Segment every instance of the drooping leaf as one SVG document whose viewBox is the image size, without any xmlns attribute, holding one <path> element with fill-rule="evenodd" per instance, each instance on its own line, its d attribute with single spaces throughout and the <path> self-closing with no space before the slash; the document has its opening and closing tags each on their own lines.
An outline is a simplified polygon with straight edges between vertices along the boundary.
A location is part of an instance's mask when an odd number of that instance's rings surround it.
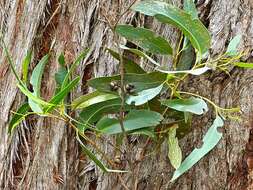
<svg viewBox="0 0 253 190">
<path fill-rule="evenodd" d="M 49 55 L 48 54 L 44 56 L 39 62 L 34 69 L 31 76 L 30 83 L 31 83 L 33 87 L 33 91 L 35 96 L 40 97 L 41 83 L 42 77 L 44 70 L 45 66 L 49 59 Z"/>
<path fill-rule="evenodd" d="M 187 13 L 191 15 L 193 19 L 197 19 L 198 17 L 198 13 L 196 7 L 194 3 L 194 0 L 184 0 L 184 9 Z"/>
<path fill-rule="evenodd" d="M 132 9 L 139 12 L 149 16 L 153 16 L 161 22 L 171 24 L 179 28 L 190 41 L 195 48 L 202 53 L 204 53 L 209 49 L 210 45 L 211 38 L 209 33 L 207 29 L 205 27 L 200 20 L 191 16 L 186 12 L 172 5 L 168 4 L 164 2 L 156 1 L 140 1 L 133 6 Z"/>
<path fill-rule="evenodd" d="M 97 91 L 94 91 L 94 92 L 84 95 L 76 99 L 72 102 L 72 108 L 75 109 L 82 109 L 84 108 L 92 105 L 98 103 L 113 99 L 119 98 L 119 96 L 117 95 L 105 93 Z"/>
<path fill-rule="evenodd" d="M 203 100 L 199 98 L 194 98 L 192 97 L 188 99 L 175 99 L 169 100 L 171 99 L 165 100 L 161 100 L 161 103 L 166 106 L 176 110 L 184 112 L 188 112 L 193 113 L 199 115 L 203 114 L 203 113 L 208 111 L 208 109 L 207 105 L 204 100 Z"/>
<path fill-rule="evenodd" d="M 56 93 L 60 91 L 61 87 L 66 76 L 68 72 L 66 68 L 62 66 L 61 65 L 57 73 L 55 73 L 55 76 L 56 86 L 57 84 L 56 89 Z"/>
<path fill-rule="evenodd" d="M 27 54 L 22 63 L 22 68 L 23 82 L 26 83 L 28 78 L 28 73 L 29 65 L 31 61 L 32 55 L 32 51 L 28 51 Z"/>
<path fill-rule="evenodd" d="M 37 97 L 25 87 L 23 85 L 17 84 L 18 87 L 24 95 L 25 95 L 30 99 L 34 101 L 34 102 L 43 106 L 53 106 L 53 105 L 45 101 L 40 98 Z"/>
<path fill-rule="evenodd" d="M 76 68 L 86 56 L 88 54 L 89 50 L 90 49 L 87 49 L 83 51 L 77 58 L 71 66 L 69 70 L 62 83 L 61 89 L 65 88 L 66 84 L 67 86 L 68 80 L 69 80 L 71 75 Z"/>
<path fill-rule="evenodd" d="M 8 131 L 9 134 L 13 132 L 13 131 L 18 125 L 21 121 L 25 119 L 25 115 L 29 110 L 30 108 L 28 103 L 24 103 L 24 104 L 20 106 L 16 112 L 12 117 L 12 118 L 9 124 Z"/>
<path fill-rule="evenodd" d="M 117 99 L 113 99 L 98 103 L 92 105 L 84 108 L 80 114 L 79 115 L 79 119 L 77 120 L 84 124 L 80 124 L 79 122 L 78 126 L 79 130 L 83 132 L 84 131 L 90 126 L 88 125 L 92 125 L 100 119 L 105 115 L 114 113 L 118 113 L 121 107 L 121 99 L 119 98 Z M 125 111 L 129 111 L 131 107 L 128 105 L 124 105 Z"/>
<path fill-rule="evenodd" d="M 131 48 L 129 48 L 125 46 L 122 45 L 119 47 L 125 50 L 129 51 L 139 56 L 147 59 L 153 64 L 157 66 L 160 66 L 160 64 L 158 63 L 153 59 L 149 56 L 143 52 L 137 49 Z"/>
<path fill-rule="evenodd" d="M 145 50 L 153 54 L 171 55 L 173 52 L 173 50 L 168 42 L 163 37 L 159 36 L 158 36 L 152 31 L 148 29 L 137 27 L 136 28 L 130 25 L 118 25 L 115 31 L 119 34 L 124 37 L 128 40 L 134 43 Z"/>
<path fill-rule="evenodd" d="M 218 132 L 217 130 L 218 128 L 223 126 L 224 124 L 223 120 L 218 115 L 209 129 L 205 135 L 203 139 L 203 144 L 201 148 L 195 148 L 186 158 L 182 163 L 179 168 L 175 171 L 171 180 L 172 181 L 176 180 L 177 178 L 187 171 L 194 165 L 210 151 L 216 146 L 222 137 L 222 133 Z"/>
<path fill-rule="evenodd" d="M 124 68 L 126 73 L 133 73 L 142 74 L 146 73 L 138 64 L 131 60 L 130 60 L 123 56 Z M 118 53 L 108 48 L 107 49 L 108 51 L 115 59 L 120 60 L 120 57 Z"/>
<path fill-rule="evenodd" d="M 167 75 L 159 72 L 152 72 L 150 73 L 140 74 L 126 73 L 124 77 L 124 80 L 125 84 L 132 84 L 134 87 L 135 94 L 136 93 L 147 89 L 156 87 L 162 84 L 166 79 Z M 112 82 L 116 82 L 120 84 L 120 75 L 114 75 L 116 76 L 104 77 L 100 77 L 88 80 L 88 85 L 98 90 L 98 91 L 112 93 L 118 94 L 117 92 L 113 92 L 111 89 L 110 83 Z"/>
<path fill-rule="evenodd" d="M 176 131 L 178 127 L 178 125 L 176 124 L 171 127 L 170 128 L 168 135 L 168 142 L 167 140 L 169 150 L 168 155 L 170 161 L 172 166 L 176 169 L 179 168 L 180 165 L 182 161 L 182 152 L 180 147 L 179 144 L 178 140 L 176 136 Z"/>
<path fill-rule="evenodd" d="M 230 42 L 227 49 L 226 54 L 230 56 L 234 56 L 237 55 L 238 51 L 237 53 L 237 48 L 241 40 L 242 36 L 243 35 L 236 35 Z"/>
<path fill-rule="evenodd" d="M 44 70 L 45 66 L 47 63 L 49 59 L 49 55 L 47 54 L 41 59 L 34 69 L 31 76 L 30 83 L 31 83 L 33 88 L 33 92 L 32 94 L 36 97 L 40 98 L 41 83 L 42 77 Z M 43 112 L 43 110 L 40 104 L 39 104 L 35 101 L 29 98 L 28 101 L 29 104 L 31 108 L 34 112 L 41 113 Z"/>
<path fill-rule="evenodd" d="M 158 125 L 163 118 L 162 115 L 156 112 L 147 110 L 131 110 L 124 119 L 123 123 L 124 127 L 124 130 L 127 132 L 132 131 L 138 129 L 154 126 Z M 106 117 L 103 117 L 97 124 L 97 128 L 102 132 L 100 133 L 111 134 L 115 134 L 122 133 L 122 132 L 119 120 Z"/>
<path fill-rule="evenodd" d="M 70 92 L 78 83 L 80 79 L 80 77 L 77 77 L 73 80 L 59 92 L 53 97 L 50 99 L 49 104 L 53 105 L 48 107 L 47 107 L 44 109 L 45 113 L 49 112 L 55 108 Z"/>
<path fill-rule="evenodd" d="M 135 104 L 133 105 L 139 106 L 137 105 L 141 105 L 147 102 L 157 96 L 161 91 L 163 87 L 163 84 L 162 84 L 157 87 L 141 91 L 142 92 L 138 92 L 136 96 L 133 96 L 131 95 L 127 98 L 126 103 L 130 105 L 133 103 Z"/>
<path fill-rule="evenodd" d="M 89 150 L 82 142 L 79 138 L 78 136 L 77 139 L 82 148 L 82 150 L 85 154 L 86 155 L 93 161 L 96 165 L 97 166 L 104 172 L 122 173 L 124 173 L 128 171 L 116 170 L 108 169 L 96 156 L 96 155 Z"/>
<path fill-rule="evenodd" d="M 238 67 L 247 68 L 253 68 L 253 63 L 249 63 L 239 62 L 237 62 L 235 63 L 232 64 Z"/>
<path fill-rule="evenodd" d="M 162 72 L 162 73 L 173 74 L 178 74 L 182 73 L 194 75 L 200 75 L 208 71 L 209 70 L 210 70 L 212 69 L 206 66 L 204 67 L 190 70 L 176 71 L 168 71 L 155 68 L 157 69 L 155 70 Z"/>
</svg>

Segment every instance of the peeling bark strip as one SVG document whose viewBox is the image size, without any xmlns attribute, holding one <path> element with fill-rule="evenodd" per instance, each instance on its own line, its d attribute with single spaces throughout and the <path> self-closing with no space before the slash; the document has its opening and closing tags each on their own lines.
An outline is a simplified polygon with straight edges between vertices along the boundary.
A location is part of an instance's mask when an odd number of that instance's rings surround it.
<svg viewBox="0 0 253 190">
<path fill-rule="evenodd" d="M 102 190 L 113 189 L 123 189 L 122 182 L 130 187 L 135 182 L 139 189 L 208 190 L 228 189 L 237 190 L 252 189 L 252 152 L 251 148 L 252 140 L 251 128 L 247 126 L 252 115 L 253 106 L 253 71 L 235 69 L 231 70 L 231 78 L 221 75 L 203 76 L 197 79 L 190 79 L 189 84 L 186 88 L 190 91 L 193 87 L 203 95 L 213 100 L 218 104 L 225 107 L 241 106 L 243 119 L 241 123 L 233 121 L 226 124 L 223 138 L 218 146 L 192 169 L 172 185 L 168 183 L 173 170 L 167 160 L 167 145 L 162 145 L 159 153 L 145 159 L 140 163 L 135 161 L 137 175 L 133 178 L 128 173 L 122 176 L 123 181 L 113 174 L 104 174 L 93 165 L 95 164 L 79 153 L 73 132 L 63 123 L 52 119 L 30 118 L 22 124 L 12 137 L 7 136 L 6 131 L 11 110 L 15 110 L 24 99 L 17 91 L 16 82 L 0 48 L 0 185 L 0 189 L 30 189 L 34 190 L 47 189 L 81 189 L 85 190 L 92 189 Z M 122 1 L 108 0 L 1 0 L 0 4 L 0 29 L 3 33 L 5 41 L 11 51 L 17 70 L 21 73 L 21 61 L 29 48 L 34 50 L 33 60 L 30 70 L 34 67 L 40 58 L 51 49 L 52 56 L 43 79 L 43 97 L 48 98 L 54 93 L 54 73 L 58 68 L 57 57 L 62 51 L 66 55 L 68 65 L 72 62 L 75 56 L 86 47 L 90 48 L 90 53 L 77 70 L 77 74 L 81 75 L 83 84 L 79 86 L 79 90 L 71 96 L 75 97 L 87 92 L 85 81 L 90 78 L 92 73 L 96 76 L 110 75 L 117 70 L 117 62 L 105 51 L 106 47 L 114 48 L 112 35 L 102 13 L 108 13 L 111 18 L 116 18 L 117 14 L 132 2 L 128 0 Z M 253 50 L 253 0 L 198 0 L 197 4 L 202 18 L 212 35 L 212 47 L 211 51 L 214 56 L 225 49 L 227 42 L 237 34 L 243 34 L 243 41 L 240 45 L 241 50 Z M 122 19 L 122 23 L 132 23 L 137 26 L 144 26 L 153 28 L 171 41 L 176 42 L 178 38 L 178 30 L 162 25 L 151 19 L 131 12 Z M 208 128 L 202 126 L 211 116 L 196 122 L 194 131 L 180 142 L 186 155 L 199 143 Z M 132 150 L 133 156 L 138 154 L 145 143 L 140 138 Z M 114 153 L 113 148 L 102 141 L 100 145 L 113 159 Z M 159 58 L 159 62 L 165 65 L 172 61 L 168 58 Z M 153 149 L 154 145 L 148 143 L 148 152 Z M 181 6 L 181 1 L 175 0 L 173 4 Z"/>
</svg>

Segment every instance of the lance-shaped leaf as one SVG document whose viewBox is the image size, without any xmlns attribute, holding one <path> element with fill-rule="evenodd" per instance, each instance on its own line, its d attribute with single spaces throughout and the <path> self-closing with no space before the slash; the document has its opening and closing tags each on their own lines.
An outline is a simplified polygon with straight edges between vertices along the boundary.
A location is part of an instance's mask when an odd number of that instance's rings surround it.
<svg viewBox="0 0 253 190">
<path fill-rule="evenodd" d="M 73 80 L 59 92 L 53 97 L 50 99 L 49 104 L 53 105 L 52 106 L 46 107 L 44 110 L 45 113 L 49 112 L 55 108 L 70 92 L 78 83 L 80 79 L 80 77 L 77 77 Z"/>
<path fill-rule="evenodd" d="M 253 68 L 253 63 L 249 63 L 239 62 L 237 62 L 235 63 L 232 64 L 238 67 L 245 68 Z"/>
<path fill-rule="evenodd" d="M 123 55 L 124 68 L 126 73 L 133 73 L 142 74 L 146 73 L 138 64 L 133 61 L 129 59 L 124 56 Z M 120 55 L 116 52 L 111 49 L 107 48 L 108 51 L 115 59 L 120 60 Z"/>
<path fill-rule="evenodd" d="M 208 109 L 207 105 L 204 100 L 203 100 L 199 98 L 194 98 L 192 97 L 188 99 L 175 99 L 161 100 L 161 103 L 166 106 L 179 111 L 186 112 L 194 113 L 195 114 L 200 115 L 208 111 Z"/>
<path fill-rule="evenodd" d="M 120 45 L 120 49 L 121 48 L 125 50 L 129 51 L 139 56 L 147 59 L 153 64 L 157 66 L 160 66 L 160 64 L 158 63 L 153 59 L 149 56 L 143 52 L 137 49 L 131 48 L 125 47 L 127 46 Z"/>
<path fill-rule="evenodd" d="M 155 70 L 162 72 L 162 73 L 173 74 L 182 74 L 180 73 L 184 74 L 199 75 L 203 74 L 209 70 L 210 70 L 212 69 L 206 66 L 204 67 L 190 70 L 174 71 L 168 71 L 155 68 L 157 69 Z"/>
<path fill-rule="evenodd" d="M 147 102 L 157 96 L 161 91 L 163 87 L 163 84 L 162 84 L 157 87 L 141 91 L 142 92 L 138 92 L 136 96 L 132 96 L 132 95 L 127 98 L 126 103 L 130 105 L 131 105 L 133 102 L 135 106 L 138 106 L 143 104 Z"/>
<path fill-rule="evenodd" d="M 178 138 L 176 136 L 176 131 L 178 127 L 178 125 L 176 124 L 171 127 L 170 128 L 168 135 L 168 142 L 167 140 L 169 150 L 168 155 L 170 161 L 172 166 L 176 169 L 179 168 L 180 165 L 182 161 L 182 153 L 181 149 L 179 145 Z"/>
<path fill-rule="evenodd" d="M 45 66 L 49 59 L 49 55 L 48 54 L 44 56 L 36 66 L 33 71 L 31 76 L 30 83 L 32 84 L 33 90 L 33 95 L 39 98 L 40 98 L 41 83 L 42 77 L 44 70 Z M 28 102 L 31 108 L 34 112 L 41 113 L 43 112 L 43 110 L 40 104 L 39 104 L 30 98 L 29 97 Z"/>
<path fill-rule="evenodd" d="M 173 51 L 169 43 L 163 37 L 159 36 L 158 36 L 152 31 L 148 29 L 144 28 L 136 27 L 136 28 L 130 25 L 118 25 L 115 31 L 119 34 L 124 37 L 128 40 L 134 43 L 145 50 L 151 53 L 156 54 L 168 55 L 173 53 Z"/>
<path fill-rule="evenodd" d="M 40 97 L 41 83 L 42 77 L 44 70 L 45 66 L 49 59 L 49 55 L 45 55 L 36 66 L 33 71 L 31 76 L 30 83 L 31 83 L 33 87 L 33 91 L 35 96 Z"/>
<path fill-rule="evenodd" d="M 164 2 L 156 1 L 140 1 L 133 6 L 132 9 L 139 12 L 149 16 L 155 16 L 160 22 L 171 24 L 179 28 L 184 34 L 191 42 L 196 49 L 202 53 L 204 53 L 209 49 L 210 45 L 211 38 L 209 32 L 201 22 L 199 19 L 194 18 L 189 14 L 186 12 L 172 5 L 168 4 Z"/>
<path fill-rule="evenodd" d="M 230 42 L 227 49 L 226 54 L 230 56 L 234 56 L 237 55 L 238 51 L 237 53 L 237 48 L 239 44 L 242 37 L 241 35 L 236 35 Z"/>
<path fill-rule="evenodd" d="M 124 79 L 125 84 L 132 84 L 134 87 L 134 92 L 136 93 L 146 89 L 153 88 L 158 86 L 162 84 L 166 79 L 167 75 L 159 72 L 152 72 L 150 73 L 141 74 L 127 73 L 125 74 Z M 114 75 L 116 76 L 104 77 L 100 77 L 88 80 L 88 85 L 102 92 L 106 92 L 118 94 L 117 92 L 112 91 L 110 83 L 113 82 L 120 84 L 120 75 Z"/>
<path fill-rule="evenodd" d="M 90 49 L 87 49 L 83 51 L 77 58 L 71 66 L 62 83 L 61 89 L 65 88 L 65 86 L 66 86 L 71 75 L 76 68 L 86 56 L 88 54 L 89 50 Z"/>
<path fill-rule="evenodd" d="M 25 115 L 29 110 L 30 108 L 28 103 L 23 103 L 25 104 L 21 105 L 13 116 L 9 124 L 8 131 L 8 133 L 12 133 L 12 132 L 17 126 L 21 121 L 25 119 Z"/>
<path fill-rule="evenodd" d="M 88 149 L 79 138 L 78 136 L 77 139 L 79 143 L 81 146 L 82 150 L 85 154 L 86 155 L 93 161 L 96 165 L 97 166 L 104 172 L 120 173 L 124 173 L 128 171 L 116 170 L 108 169 L 97 157 L 97 156 Z"/>
<path fill-rule="evenodd" d="M 132 131 L 138 129 L 150 127 L 158 125 L 163 118 L 162 115 L 156 112 L 147 110 L 131 110 L 124 119 L 123 123 L 124 127 L 124 130 L 127 132 Z M 97 124 L 97 128 L 102 132 L 100 133 L 109 134 L 115 134 L 122 133 L 122 132 L 119 120 L 106 117 L 103 117 Z"/>
<path fill-rule="evenodd" d="M 28 73 L 29 65 L 31 61 L 32 56 L 32 52 L 30 51 L 28 51 L 27 54 L 22 63 L 22 71 L 23 79 L 24 83 L 26 83 L 28 78 Z"/>
<path fill-rule="evenodd" d="M 97 91 L 94 91 L 94 92 L 84 95 L 76 99 L 72 102 L 72 108 L 75 109 L 81 109 L 92 105 L 98 103 L 113 99 L 119 98 L 119 96 L 117 95 L 105 93 Z"/>
<path fill-rule="evenodd" d="M 94 104 L 90 106 L 84 108 L 79 115 L 78 122 L 79 120 L 78 126 L 79 130 L 83 132 L 91 125 L 92 125 L 99 120 L 105 115 L 111 114 L 118 113 L 121 107 L 121 99 L 119 98 L 115 99 L 113 99 L 109 100 Z M 132 106 L 126 105 L 124 107 L 125 111 L 129 111 L 131 107 Z"/>
<path fill-rule="evenodd" d="M 222 133 L 218 132 L 218 128 L 223 126 L 224 124 L 223 120 L 218 115 L 209 129 L 205 135 L 203 139 L 203 144 L 201 148 L 195 148 L 186 158 L 182 163 L 179 168 L 175 171 L 171 180 L 172 181 L 176 180 L 177 178 L 187 171 L 202 158 L 210 151 L 216 146 L 222 137 Z"/>
</svg>

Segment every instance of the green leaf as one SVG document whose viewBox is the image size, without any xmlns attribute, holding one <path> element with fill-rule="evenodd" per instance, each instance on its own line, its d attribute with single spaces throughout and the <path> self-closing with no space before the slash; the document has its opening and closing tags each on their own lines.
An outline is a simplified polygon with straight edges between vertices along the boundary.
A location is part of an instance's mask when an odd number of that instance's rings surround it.
<svg viewBox="0 0 253 190">
<path fill-rule="evenodd" d="M 253 68 L 253 63 L 249 63 L 239 62 L 237 62 L 235 63 L 232 64 L 238 67 L 247 68 Z"/>
<path fill-rule="evenodd" d="M 31 61 L 32 53 L 32 51 L 28 51 L 27 54 L 22 63 L 22 70 L 23 78 L 23 82 L 26 83 L 28 79 L 28 73 L 29 65 Z"/>
<path fill-rule="evenodd" d="M 107 168 L 96 156 L 96 155 L 91 152 L 82 142 L 79 138 L 78 136 L 77 139 L 82 148 L 82 150 L 96 165 L 97 166 L 104 172 L 109 172 L 120 173 L 124 173 L 128 171 L 116 170 L 112 170 Z"/>
<path fill-rule="evenodd" d="M 25 119 L 25 115 L 29 110 L 30 108 L 28 103 L 23 103 L 25 104 L 21 105 L 13 116 L 9 124 L 8 131 L 9 134 L 13 132 L 13 131 L 18 125 L 21 121 Z"/>
<path fill-rule="evenodd" d="M 163 87 L 163 84 L 162 84 L 157 87 L 141 91 L 142 92 L 138 92 L 136 96 L 131 96 L 131 95 L 127 98 L 126 103 L 130 105 L 131 105 L 133 102 L 135 106 L 138 106 L 143 104 L 147 102 L 157 96 L 161 91 Z"/>
<path fill-rule="evenodd" d="M 234 56 L 237 55 L 238 51 L 237 53 L 237 48 L 241 40 L 242 36 L 243 35 L 236 35 L 230 42 L 227 49 L 226 54 L 230 56 Z"/>
<path fill-rule="evenodd" d="M 164 2 L 156 1 L 140 1 L 133 6 L 132 9 L 139 12 L 149 16 L 153 16 L 161 22 L 171 24 L 179 28 L 184 34 L 191 42 L 194 47 L 203 54 L 204 53 L 210 48 L 211 37 L 208 31 L 199 19 L 194 18 L 191 16 L 186 12 L 172 5 L 168 4 Z"/>
<path fill-rule="evenodd" d="M 50 106 L 44 109 L 46 114 L 48 112 L 49 112 L 55 108 L 70 92 L 78 83 L 80 79 L 80 77 L 77 77 L 73 80 L 59 92 L 53 97 L 51 99 L 49 102 L 52 106 Z"/>
<path fill-rule="evenodd" d="M 148 29 L 138 27 L 136 28 L 130 25 L 117 25 L 117 26 L 115 31 L 119 34 L 124 37 L 128 40 L 132 42 L 137 44 L 138 46 L 151 53 L 154 54 L 170 55 L 173 54 L 173 50 L 168 42 L 164 38 L 160 36 L 156 36 L 156 34 L 152 31 Z"/>
<path fill-rule="evenodd" d="M 58 90 L 60 90 L 59 88 L 61 87 L 64 80 L 68 72 L 66 68 L 62 66 L 61 66 L 58 71 L 59 72 L 55 73 L 55 79 L 57 86 Z"/>
<path fill-rule="evenodd" d="M 40 97 L 40 93 L 41 85 L 42 75 L 44 71 L 45 66 L 49 59 L 49 55 L 48 54 L 44 56 L 36 66 L 33 71 L 31 76 L 30 83 L 32 84 L 34 93 L 35 96 Z"/>
<path fill-rule="evenodd" d="M 105 115 L 107 114 L 118 113 L 121 107 L 121 99 L 119 98 L 117 99 L 113 99 L 102 102 L 97 103 L 87 107 L 83 109 L 81 113 L 80 112 L 78 121 L 82 122 L 84 124 L 78 124 L 78 128 L 83 132 L 90 126 L 88 125 L 92 125 L 100 119 Z M 125 105 L 125 111 L 129 111 L 131 107 L 129 105 Z"/>
<path fill-rule="evenodd" d="M 195 53 L 194 49 L 190 43 L 190 41 L 186 38 L 184 39 L 184 43 L 183 45 L 184 47 L 179 57 L 179 59 L 176 65 L 176 70 L 178 71 L 182 70 L 186 70 L 191 69 L 195 62 Z"/>
<path fill-rule="evenodd" d="M 157 66 L 160 66 L 160 64 L 158 63 L 153 59 L 143 52 L 137 49 L 131 48 L 125 47 L 127 46 L 120 45 L 120 48 L 131 52 L 139 56 L 147 59 L 153 64 Z"/>
<path fill-rule="evenodd" d="M 35 103 L 40 104 L 43 106 L 53 106 L 52 104 L 48 103 L 40 98 L 39 98 L 36 96 L 25 87 L 23 85 L 19 84 L 17 84 L 18 87 L 24 95 L 26 95 L 28 98 L 29 99 L 33 100 Z"/>
<path fill-rule="evenodd" d="M 142 74 L 146 73 L 138 64 L 131 60 L 130 60 L 123 56 L 124 68 L 126 73 L 133 73 Z M 107 49 L 108 51 L 115 59 L 120 60 L 120 57 L 118 53 L 108 48 Z"/>
<path fill-rule="evenodd" d="M 203 67 L 195 69 L 190 70 L 174 71 L 168 71 L 155 68 L 157 69 L 155 70 L 162 72 L 162 73 L 173 74 L 182 74 L 180 73 L 195 75 L 199 75 L 203 74 L 209 70 L 210 70 L 212 69 L 206 66 L 204 67 Z"/>
<path fill-rule="evenodd" d="M 125 131 L 127 132 L 132 131 L 138 129 L 154 126 L 158 125 L 163 118 L 162 115 L 156 112 L 151 111 L 147 110 L 131 110 L 124 119 L 123 123 Z M 117 134 L 122 132 L 119 120 L 106 117 L 103 117 L 97 124 L 97 128 L 102 132 L 100 133 L 111 134 Z"/>
<path fill-rule="evenodd" d="M 168 155 L 170 161 L 172 165 L 175 169 L 178 169 L 180 167 L 182 160 L 182 153 L 181 149 L 179 145 L 178 138 L 176 136 L 176 131 L 178 127 L 177 123 L 170 128 L 168 135 L 168 142 L 167 140 L 169 150 Z"/>
<path fill-rule="evenodd" d="M 199 98 L 194 98 L 192 97 L 188 99 L 179 99 L 165 100 L 161 100 L 161 103 L 166 106 L 176 110 L 184 112 L 188 112 L 193 113 L 199 115 L 203 114 L 203 113 L 208 111 L 208 109 L 207 105 L 204 100 L 203 100 Z"/>
<path fill-rule="evenodd" d="M 88 54 L 89 50 L 90 49 L 87 49 L 83 51 L 77 58 L 71 66 L 69 70 L 62 83 L 61 89 L 65 88 L 65 87 L 67 84 L 70 77 L 70 76 L 76 68 L 86 56 Z"/>
<path fill-rule="evenodd" d="M 198 19 L 198 13 L 194 3 L 194 0 L 184 0 L 184 10 L 191 15 L 193 19 Z"/>
<path fill-rule="evenodd" d="M 81 109 L 92 105 L 98 103 L 103 102 L 108 100 L 113 99 L 119 98 L 119 96 L 112 94 L 105 93 L 97 91 L 90 93 L 82 96 L 76 99 L 72 102 L 72 109 Z"/>
<path fill-rule="evenodd" d="M 28 98 L 28 103 L 33 112 L 38 113 L 43 113 L 43 110 L 40 104 L 36 103 L 35 101 L 30 98 Z M 32 93 L 33 95 L 36 93 Z"/>
<path fill-rule="evenodd" d="M 176 180 L 177 178 L 187 171 L 194 165 L 210 151 L 216 146 L 222 137 L 222 133 L 218 132 L 217 130 L 218 128 L 223 126 L 225 124 L 224 123 L 221 117 L 217 116 L 212 125 L 209 129 L 205 135 L 203 139 L 203 144 L 201 148 L 200 149 L 196 148 L 190 153 L 182 163 L 179 168 L 175 171 L 171 180 L 172 181 Z"/>
<path fill-rule="evenodd" d="M 135 93 L 142 91 L 146 89 L 152 88 L 156 87 L 160 85 L 166 80 L 167 74 L 165 74 L 158 72 L 153 72 L 149 73 L 141 74 L 125 73 L 124 80 L 125 84 L 133 84 Z M 104 77 L 100 77 L 88 80 L 88 85 L 102 92 L 106 92 L 118 94 L 118 93 L 111 90 L 110 82 L 116 82 L 120 84 L 120 75 L 114 75 L 116 76 Z"/>
<path fill-rule="evenodd" d="M 65 58 L 63 53 L 62 52 L 58 58 L 58 63 L 62 66 L 64 67 L 65 65 Z"/>
</svg>

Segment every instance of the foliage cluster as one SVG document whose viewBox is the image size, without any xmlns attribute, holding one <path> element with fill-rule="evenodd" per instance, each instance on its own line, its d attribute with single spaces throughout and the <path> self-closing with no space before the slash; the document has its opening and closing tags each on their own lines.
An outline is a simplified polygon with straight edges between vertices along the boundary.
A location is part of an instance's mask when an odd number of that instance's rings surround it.
<svg viewBox="0 0 253 190">
<path fill-rule="evenodd" d="M 94 91 L 69 102 L 67 96 L 79 83 L 80 77 L 72 78 L 73 72 L 86 55 L 89 50 L 83 51 L 70 68 L 66 67 L 65 59 L 62 53 L 58 59 L 60 70 L 55 74 L 56 86 L 55 95 L 47 102 L 41 96 L 41 81 L 45 66 L 49 60 L 49 54 L 43 57 L 33 71 L 28 82 L 28 70 L 31 59 L 31 52 L 28 53 L 23 62 L 22 73 L 22 78 L 19 77 L 4 42 L 2 43 L 7 57 L 18 82 L 17 86 L 23 94 L 27 97 L 27 101 L 14 113 L 9 126 L 9 133 L 13 132 L 20 122 L 30 115 L 39 115 L 43 117 L 50 117 L 59 119 L 64 121 L 76 131 L 76 137 L 86 155 L 95 162 L 98 167 L 105 172 L 127 172 L 122 170 L 108 169 L 85 144 L 91 144 L 98 153 L 113 167 L 115 166 L 111 161 L 85 133 L 93 134 L 97 139 L 107 135 L 112 135 L 118 141 L 114 148 L 119 149 L 129 135 L 142 135 L 158 144 L 165 142 L 168 144 L 168 157 L 175 170 L 172 182 L 188 170 L 217 145 L 223 134 L 216 129 L 223 126 L 225 118 L 234 117 L 234 113 L 239 111 L 239 108 L 226 109 L 220 107 L 208 99 L 197 94 L 180 90 L 180 84 L 186 80 L 188 75 L 203 75 L 218 69 L 227 73 L 228 66 L 234 66 L 252 68 L 253 64 L 238 61 L 242 57 L 242 53 L 236 50 L 242 36 L 236 36 L 229 44 L 226 52 L 213 59 L 207 55 L 210 47 L 211 39 L 209 32 L 201 22 L 198 17 L 197 11 L 192 0 L 185 0 L 183 10 L 166 3 L 157 1 L 141 1 L 133 5 L 131 9 L 145 15 L 150 16 L 164 24 L 169 24 L 181 30 L 181 38 L 175 51 L 167 40 L 150 29 L 118 24 L 111 27 L 115 36 L 124 38 L 136 46 L 136 48 L 126 47 L 115 40 L 119 51 L 107 49 L 110 54 L 120 62 L 119 75 L 94 78 L 88 81 L 88 85 L 94 89 Z M 191 131 L 191 120 L 194 115 L 204 115 L 208 110 L 209 105 L 214 109 L 216 118 L 204 137 L 202 148 L 195 148 L 182 162 L 182 152 L 178 141 Z M 123 55 L 122 51 L 133 53 L 153 66 L 155 71 L 147 72 L 136 63 Z M 166 70 L 155 60 L 154 55 L 171 56 L 173 60 L 172 70 Z M 78 112 L 78 116 L 74 118 L 70 115 L 74 112 Z M 28 88 L 30 82 L 32 89 Z M 168 94 L 165 98 L 162 94 Z"/>
</svg>

